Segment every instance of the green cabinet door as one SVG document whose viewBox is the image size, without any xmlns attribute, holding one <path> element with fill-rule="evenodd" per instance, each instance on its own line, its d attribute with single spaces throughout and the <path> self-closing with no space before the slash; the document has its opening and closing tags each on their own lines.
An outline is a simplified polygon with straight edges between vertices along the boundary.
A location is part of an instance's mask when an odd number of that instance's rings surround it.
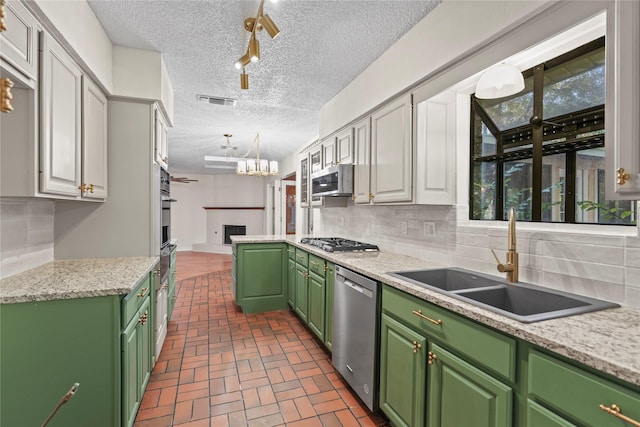
<svg viewBox="0 0 640 427">
<path fill-rule="evenodd" d="M 0 305 L 0 426 L 40 426 L 63 396 L 75 382 L 80 384 L 78 391 L 54 416 L 47 427 L 90 426 L 120 426 L 120 380 L 120 297 L 115 296 L 6 304 Z"/>
<path fill-rule="evenodd" d="M 296 273 L 295 286 L 296 290 L 295 303 L 295 311 L 300 317 L 303 321 L 307 322 L 308 304 L 308 278 L 307 267 L 296 263 Z"/>
<path fill-rule="evenodd" d="M 256 244 L 237 244 L 236 275 L 236 303 L 242 308 L 245 313 L 260 312 L 284 309 L 288 308 L 287 277 L 288 259 L 286 243 L 260 243 Z"/>
<path fill-rule="evenodd" d="M 425 372 L 426 360 L 426 338 L 409 328 L 383 313 L 381 319 L 380 364 L 380 394 L 379 398 L 380 408 L 389 418 L 393 426 L 398 427 L 405 426 L 424 427 L 425 402 L 424 397 L 426 382 Z M 460 427 L 465 424 L 461 424 L 455 427 Z"/>
<path fill-rule="evenodd" d="M 288 261 L 288 275 L 287 279 L 288 285 L 288 303 L 290 307 L 295 308 L 296 298 L 296 263 L 295 259 L 289 258 Z"/>
<path fill-rule="evenodd" d="M 152 328 L 149 315 L 150 305 L 150 297 L 145 301 L 122 333 L 122 378 L 123 426 L 132 426 L 149 379 L 152 367 L 152 351 L 153 347 Z"/>
<path fill-rule="evenodd" d="M 513 424 L 512 411 L 512 388 L 506 385 L 435 344 L 432 344 L 430 353 L 433 363 L 429 365 L 429 374 L 427 403 L 428 411 L 428 427 L 458 427 L 463 426 L 486 427 L 508 427 Z"/>
<path fill-rule="evenodd" d="M 527 420 L 527 425 L 531 427 L 576 427 L 576 425 L 566 420 L 550 411 L 533 401 L 527 399 L 527 408 L 526 412 Z"/>
<path fill-rule="evenodd" d="M 307 323 L 309 327 L 322 342 L 325 338 L 325 302 L 326 298 L 325 291 L 325 278 L 319 276 L 313 272 L 309 272 L 309 279 L 308 283 L 309 295 L 309 299 Z"/>
<path fill-rule="evenodd" d="M 327 268 L 325 279 L 326 296 L 325 307 L 325 338 L 324 342 L 327 348 L 331 351 L 332 349 L 333 314 L 334 298 L 335 266 L 333 263 L 326 262 Z"/>
</svg>

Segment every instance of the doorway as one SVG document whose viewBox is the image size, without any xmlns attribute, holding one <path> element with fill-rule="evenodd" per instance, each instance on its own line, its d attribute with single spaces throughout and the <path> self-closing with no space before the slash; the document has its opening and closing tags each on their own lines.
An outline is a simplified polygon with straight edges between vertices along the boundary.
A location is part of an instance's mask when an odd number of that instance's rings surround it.
<svg viewBox="0 0 640 427">
<path fill-rule="evenodd" d="M 283 230 L 284 234 L 291 235 L 296 234 L 296 175 L 295 173 L 288 176 L 282 180 L 282 202 L 283 210 L 281 218 L 282 218 L 282 226 L 281 230 Z"/>
</svg>

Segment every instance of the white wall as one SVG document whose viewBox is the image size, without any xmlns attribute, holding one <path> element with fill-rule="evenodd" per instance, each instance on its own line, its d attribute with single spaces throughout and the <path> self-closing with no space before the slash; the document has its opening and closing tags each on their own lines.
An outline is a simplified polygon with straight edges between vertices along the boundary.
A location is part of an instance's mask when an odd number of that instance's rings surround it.
<svg viewBox="0 0 640 427">
<path fill-rule="evenodd" d="M 31 269 L 54 260 L 54 202 L 49 200 L 10 198 L 0 198 L 0 279 Z"/>
<path fill-rule="evenodd" d="M 239 176 L 231 174 L 217 175 L 194 175 L 177 173 L 173 176 L 186 177 L 200 181 L 188 183 L 171 182 L 171 197 L 177 200 L 172 206 L 172 237 L 178 240 L 178 250 L 193 250 L 223 253 L 230 253 L 230 249 L 221 244 L 221 232 L 223 224 L 246 225 L 237 221 L 247 222 L 247 234 L 264 234 L 264 210 L 213 210 L 205 211 L 204 207 L 256 207 L 265 206 L 265 178 Z"/>
</svg>

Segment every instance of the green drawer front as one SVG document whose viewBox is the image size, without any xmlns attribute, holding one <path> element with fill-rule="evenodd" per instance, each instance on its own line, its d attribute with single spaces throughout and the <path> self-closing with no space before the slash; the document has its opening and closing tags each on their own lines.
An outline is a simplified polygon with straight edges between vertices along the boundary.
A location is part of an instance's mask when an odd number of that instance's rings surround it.
<svg viewBox="0 0 640 427">
<path fill-rule="evenodd" d="M 308 265 L 308 260 L 309 254 L 305 251 L 302 250 L 298 248 L 296 248 L 295 255 L 297 264 L 307 267 Z"/>
<path fill-rule="evenodd" d="M 294 259 L 295 261 L 296 255 L 296 248 L 288 244 L 287 249 L 289 259 Z"/>
<path fill-rule="evenodd" d="M 576 425 L 566 420 L 534 402 L 530 400 L 527 400 L 527 425 L 534 427 L 576 427 Z"/>
<path fill-rule="evenodd" d="M 151 273 L 146 276 L 136 288 L 123 299 L 122 304 L 122 325 L 127 325 L 143 303 L 151 291 Z"/>
<path fill-rule="evenodd" d="M 587 425 L 602 427 L 627 425 L 619 419 L 601 409 L 600 404 L 609 407 L 615 404 L 621 409 L 621 414 L 640 423 L 640 393 L 632 391 L 542 353 L 532 351 L 529 355 L 529 376 L 528 381 L 529 397 L 557 413 L 578 421 Z"/>
<path fill-rule="evenodd" d="M 323 278 L 325 277 L 326 267 L 326 261 L 322 258 L 316 256 L 312 254 L 308 254 L 308 266 L 309 270 L 315 273 L 319 276 Z"/>
<path fill-rule="evenodd" d="M 515 382 L 516 368 L 516 340 L 484 327 L 447 310 L 386 285 L 383 288 L 382 306 L 384 311 L 401 320 L 415 329 L 441 341 L 449 346 L 465 354 L 468 358 L 477 362 L 506 379 Z M 430 318 L 440 324 L 433 323 L 425 318 Z"/>
</svg>

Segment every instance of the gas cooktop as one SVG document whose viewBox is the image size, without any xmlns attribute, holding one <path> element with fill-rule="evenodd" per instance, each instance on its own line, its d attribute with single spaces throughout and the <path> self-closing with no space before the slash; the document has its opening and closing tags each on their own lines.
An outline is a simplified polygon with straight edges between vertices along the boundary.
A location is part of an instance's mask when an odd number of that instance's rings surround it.
<svg viewBox="0 0 640 427">
<path fill-rule="evenodd" d="M 370 244 L 347 239 L 334 237 L 328 238 L 305 238 L 301 239 L 300 243 L 312 245 L 317 247 L 327 252 L 336 252 L 340 251 L 344 252 L 349 251 L 378 251 L 379 249 L 377 245 Z"/>
</svg>

